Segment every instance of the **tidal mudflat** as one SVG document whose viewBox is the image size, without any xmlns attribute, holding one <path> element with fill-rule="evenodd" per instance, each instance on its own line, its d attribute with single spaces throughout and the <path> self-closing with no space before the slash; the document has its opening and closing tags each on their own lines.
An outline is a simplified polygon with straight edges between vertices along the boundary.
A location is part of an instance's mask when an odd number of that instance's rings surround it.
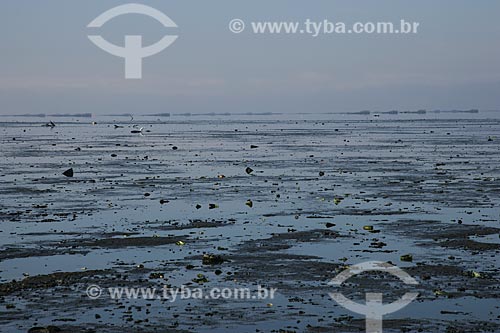
<svg viewBox="0 0 500 333">
<path fill-rule="evenodd" d="M 388 303 L 408 291 L 419 292 L 419 297 L 404 309 L 384 317 L 384 332 L 500 332 L 500 118 L 494 113 L 440 114 L 274 115 L 190 117 L 112 117 L 51 119 L 55 126 L 44 126 L 49 119 L 0 118 L 0 326 L 4 332 L 161 332 L 364 332 L 364 316 L 348 311 L 329 297 L 334 288 L 327 283 L 348 266 L 370 260 L 384 261 L 399 266 L 419 282 L 410 287 L 384 273 L 365 273 L 353 278 L 339 290 L 361 304 L 367 292 L 383 292 Z M 91 299 L 85 294 L 88 285 L 140 287 L 187 286 L 204 288 L 247 287 L 253 290 L 260 286 L 277 289 L 273 300 L 188 299 L 171 302 L 165 299 Z M 72 177 L 62 174 L 72 168 Z"/>
</svg>

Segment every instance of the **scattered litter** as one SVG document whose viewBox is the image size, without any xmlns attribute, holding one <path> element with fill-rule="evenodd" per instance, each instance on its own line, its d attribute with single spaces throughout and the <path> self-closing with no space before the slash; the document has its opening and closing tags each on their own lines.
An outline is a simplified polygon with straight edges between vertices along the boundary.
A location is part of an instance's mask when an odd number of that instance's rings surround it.
<svg viewBox="0 0 500 333">
<path fill-rule="evenodd" d="M 205 275 L 201 274 L 197 274 L 197 278 L 194 278 L 192 281 L 196 283 L 201 284 L 209 282 L 208 278 Z"/>
<path fill-rule="evenodd" d="M 400 258 L 401 261 L 410 262 L 414 261 L 413 260 L 413 258 L 411 254 L 404 254 L 406 255 L 401 255 Z"/>
<path fill-rule="evenodd" d="M 202 264 L 205 265 L 219 265 L 223 263 L 224 261 L 224 259 L 219 255 L 208 254 L 204 254 L 202 260 Z"/>
</svg>

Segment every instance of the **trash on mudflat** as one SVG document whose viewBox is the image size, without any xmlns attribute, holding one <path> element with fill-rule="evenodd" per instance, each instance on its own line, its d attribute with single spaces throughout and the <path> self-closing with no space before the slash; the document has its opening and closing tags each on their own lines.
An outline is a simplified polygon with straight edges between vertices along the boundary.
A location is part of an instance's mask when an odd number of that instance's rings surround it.
<svg viewBox="0 0 500 333">
<path fill-rule="evenodd" d="M 326 174 L 322 171 L 320 171 L 319 174 L 319 176 L 323 176 Z"/>
<path fill-rule="evenodd" d="M 154 272 L 149 275 L 149 279 L 163 279 L 165 274 L 161 273 Z"/>
<path fill-rule="evenodd" d="M 336 197 L 335 197 L 333 201 L 335 205 L 338 205 L 343 199 L 344 198 Z"/>
<path fill-rule="evenodd" d="M 325 224 L 326 228 L 330 228 L 335 226 L 336 224 L 328 222 Z"/>
<path fill-rule="evenodd" d="M 209 204 L 209 209 L 213 209 L 218 208 L 220 207 L 216 204 Z"/>
<path fill-rule="evenodd" d="M 374 230 L 373 226 L 369 225 L 365 225 L 364 227 L 363 225 L 363 230 L 370 231 Z"/>
<path fill-rule="evenodd" d="M 181 246 L 185 245 L 186 243 L 184 241 L 180 240 L 176 242 L 176 245 Z"/>
<path fill-rule="evenodd" d="M 201 284 L 208 282 L 209 282 L 208 278 L 205 275 L 201 274 L 197 274 L 197 278 L 193 279 L 192 281 L 196 283 Z"/>
<path fill-rule="evenodd" d="M 219 255 L 208 254 L 204 254 L 202 260 L 202 264 L 205 265 L 219 265 L 223 263 L 224 261 L 224 259 Z"/>
<path fill-rule="evenodd" d="M 200 209 L 202 206 L 200 204 L 196 204 L 195 208 L 198 209 Z"/>
<path fill-rule="evenodd" d="M 73 177 L 74 175 L 73 169 L 71 168 L 63 172 L 63 175 L 67 177 Z"/>
<path fill-rule="evenodd" d="M 400 256 L 400 260 L 403 261 L 410 262 L 414 259 L 413 258 L 411 254 L 407 254 Z"/>
<path fill-rule="evenodd" d="M 143 128 L 142 126 L 139 130 L 132 130 L 131 133 L 138 134 L 142 134 Z"/>
<path fill-rule="evenodd" d="M 253 203 L 252 200 L 248 199 L 245 204 L 246 205 L 250 207 L 253 207 Z"/>
<path fill-rule="evenodd" d="M 258 148 L 258 146 L 256 145 L 251 145 L 250 148 L 253 149 Z"/>
<path fill-rule="evenodd" d="M 219 179 L 223 179 L 227 177 L 226 176 L 222 174 L 220 174 L 217 176 Z"/>
<path fill-rule="evenodd" d="M 251 174 L 254 170 L 252 168 L 248 167 L 245 169 L 245 171 L 247 174 Z"/>
</svg>

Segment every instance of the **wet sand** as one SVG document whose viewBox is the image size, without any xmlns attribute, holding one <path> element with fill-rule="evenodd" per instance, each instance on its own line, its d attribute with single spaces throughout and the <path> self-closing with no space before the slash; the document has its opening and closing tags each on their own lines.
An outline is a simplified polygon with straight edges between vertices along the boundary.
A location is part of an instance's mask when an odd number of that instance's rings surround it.
<svg viewBox="0 0 500 333">
<path fill-rule="evenodd" d="M 383 292 L 386 302 L 394 301 L 407 291 L 417 291 L 420 297 L 405 308 L 384 318 L 384 332 L 500 332 L 500 221 L 500 120 L 493 114 L 380 115 L 331 115 L 292 115 L 155 119 L 151 117 L 137 117 L 132 124 L 127 117 L 100 117 L 93 126 L 88 119 L 59 119 L 54 129 L 43 127 L 41 120 L 0 119 L 0 149 L 0 325 L 5 332 L 25 332 L 39 326 L 46 331 L 89 332 L 364 332 L 364 317 L 344 309 L 327 295 L 335 290 L 327 283 L 347 266 L 370 260 L 388 261 L 402 268 L 418 281 L 418 286 L 408 286 L 384 273 L 362 273 L 340 288 L 343 294 L 362 303 L 366 292 Z M 186 286 L 209 288 L 264 286 L 278 288 L 275 300 L 136 300 L 89 299 L 84 292 L 93 283 L 105 288 L 118 286 L 139 287 Z M 203 254 L 219 255 L 223 262 L 213 265 L 203 264 Z M 142 135 L 134 132 L 133 124 L 144 128 Z M 62 174 L 71 167 L 75 171 L 72 178 Z M 203 282 L 194 282 L 199 273 L 207 279 Z M 411 255 L 411 261 L 401 260 L 403 255 Z"/>
</svg>

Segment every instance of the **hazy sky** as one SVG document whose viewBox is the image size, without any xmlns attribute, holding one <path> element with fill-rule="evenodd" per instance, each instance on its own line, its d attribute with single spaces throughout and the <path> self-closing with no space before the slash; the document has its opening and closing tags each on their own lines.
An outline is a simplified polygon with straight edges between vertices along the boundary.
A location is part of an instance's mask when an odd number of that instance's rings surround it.
<svg viewBox="0 0 500 333">
<path fill-rule="evenodd" d="M 276 1 L 263 0 L 241 1 L 136 1 L 159 9 L 177 23 L 178 28 L 166 28 L 156 21 L 143 15 L 128 15 L 117 17 L 98 29 L 87 29 L 87 24 L 104 11 L 126 1 L 2 0 L 0 6 L 0 114 L 35 112 L 149 113 L 154 112 L 322 112 L 425 108 L 430 109 L 465 108 L 500 109 L 500 2 L 496 0 L 484 1 L 451 0 L 379 1 Z M 255 35 L 248 31 L 249 21 L 303 21 L 307 19 L 353 23 L 359 21 L 392 21 L 398 23 L 400 19 L 420 22 L 419 33 L 415 35 L 321 35 L 315 38 L 308 35 Z M 144 44 L 153 44 L 166 34 L 179 35 L 177 41 L 161 53 L 143 59 L 143 80 L 124 80 L 124 60 L 108 54 L 91 43 L 86 36 L 90 34 L 99 34 L 114 44 L 123 45 L 124 35 L 143 35 Z M 239 18 L 247 22 L 247 30 L 234 35 L 227 27 L 232 18 Z"/>
</svg>

